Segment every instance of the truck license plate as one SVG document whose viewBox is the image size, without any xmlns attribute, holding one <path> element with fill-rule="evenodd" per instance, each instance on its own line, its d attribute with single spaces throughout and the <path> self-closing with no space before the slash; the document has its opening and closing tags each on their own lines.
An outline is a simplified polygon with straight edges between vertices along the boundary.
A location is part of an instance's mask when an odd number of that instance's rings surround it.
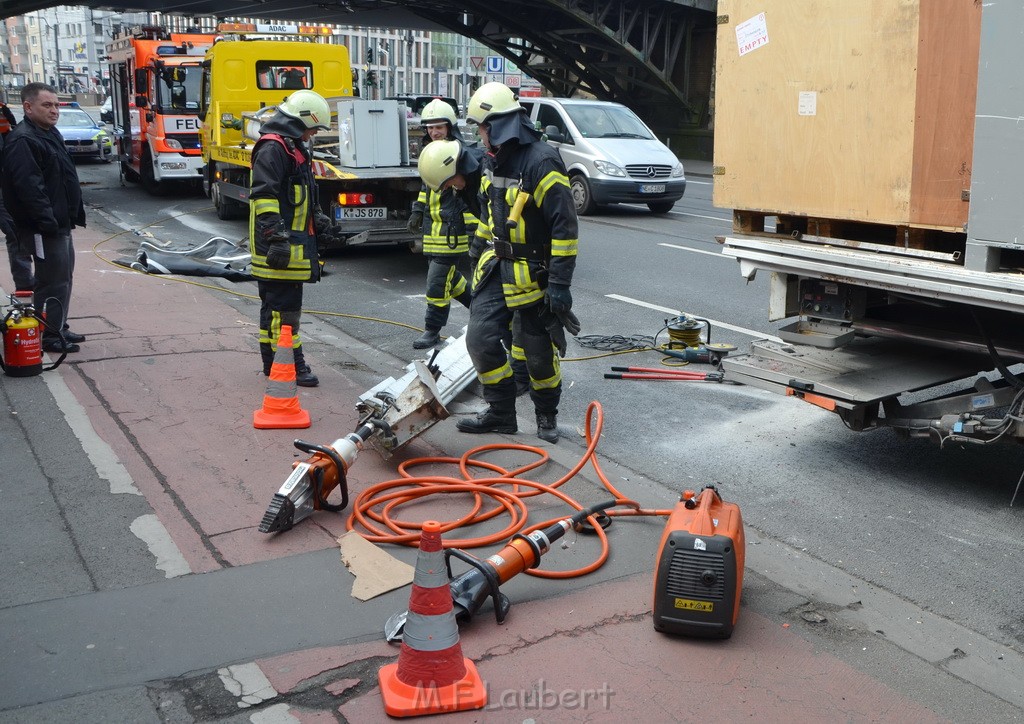
<svg viewBox="0 0 1024 724">
<path fill-rule="evenodd" d="M 347 219 L 378 219 L 382 220 L 387 218 L 387 207 L 338 207 L 336 210 L 336 220 Z"/>
<path fill-rule="evenodd" d="M 664 193 L 667 187 L 663 184 L 640 184 L 640 193 Z"/>
</svg>

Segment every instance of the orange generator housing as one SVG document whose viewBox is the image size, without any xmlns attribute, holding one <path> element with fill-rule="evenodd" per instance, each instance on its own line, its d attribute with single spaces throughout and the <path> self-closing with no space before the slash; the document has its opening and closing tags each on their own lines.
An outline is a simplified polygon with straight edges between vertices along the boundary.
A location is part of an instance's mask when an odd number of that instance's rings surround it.
<svg viewBox="0 0 1024 724">
<path fill-rule="evenodd" d="M 653 620 L 656 631 L 706 638 L 729 638 L 738 619 L 744 567 L 745 541 L 741 515 L 738 505 L 723 502 L 714 486 L 706 486 L 698 495 L 686 490 L 669 518 L 660 542 L 654 589 Z"/>
</svg>

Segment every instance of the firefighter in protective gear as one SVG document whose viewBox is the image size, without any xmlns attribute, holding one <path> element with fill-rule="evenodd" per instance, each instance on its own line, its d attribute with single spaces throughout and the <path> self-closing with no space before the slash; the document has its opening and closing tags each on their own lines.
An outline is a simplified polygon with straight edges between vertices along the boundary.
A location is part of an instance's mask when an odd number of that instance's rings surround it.
<svg viewBox="0 0 1024 724">
<path fill-rule="evenodd" d="M 468 308 L 471 302 L 468 282 L 458 268 L 468 253 L 470 239 L 474 238 L 479 214 L 478 192 L 480 179 L 482 150 L 464 145 L 454 109 L 442 99 L 434 99 L 425 106 L 421 114 L 425 134 L 418 164 L 423 184 L 417 199 L 412 205 L 409 224 L 410 231 L 423 234 L 422 249 L 428 260 L 426 298 L 427 304 L 423 334 L 413 342 L 414 349 L 427 349 L 440 343 L 440 331 L 448 321 L 451 301 L 455 299 Z M 451 171 L 441 179 L 438 173 Z"/>
<path fill-rule="evenodd" d="M 557 414 L 562 389 L 558 348 L 550 330 L 560 327 L 560 318 L 571 318 L 572 297 L 569 291 L 576 262 L 578 239 L 578 221 L 565 168 L 557 152 L 542 140 L 509 88 L 499 83 L 486 83 L 475 92 L 468 105 L 467 118 L 479 124 L 480 137 L 487 147 L 481 190 L 483 198 L 478 235 L 488 241 L 475 270 L 467 346 L 489 407 L 475 418 L 459 420 L 458 430 L 473 433 L 517 431 L 514 376 L 501 338 L 512 323 L 512 357 L 525 356 L 530 378 L 530 395 L 535 407 L 538 437 L 551 443 L 558 441 Z"/>
<path fill-rule="evenodd" d="M 257 281 L 261 305 L 260 312 L 259 339 L 264 374 L 269 376 L 281 327 L 286 324 L 292 328 L 297 385 L 315 387 L 319 381 L 306 362 L 299 330 L 303 296 L 303 284 L 317 282 L 320 277 L 316 235 L 330 233 L 330 219 L 319 210 L 308 142 L 320 129 L 330 129 L 330 107 L 318 93 L 302 89 L 290 95 L 260 128 L 260 138 L 253 147 L 250 187 L 250 247 L 253 275 Z"/>
</svg>

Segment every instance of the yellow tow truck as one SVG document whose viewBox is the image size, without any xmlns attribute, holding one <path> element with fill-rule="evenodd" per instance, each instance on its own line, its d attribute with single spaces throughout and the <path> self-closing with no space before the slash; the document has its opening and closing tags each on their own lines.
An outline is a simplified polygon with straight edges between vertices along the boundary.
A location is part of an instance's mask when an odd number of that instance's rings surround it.
<svg viewBox="0 0 1024 724">
<path fill-rule="evenodd" d="M 251 153 L 260 125 L 292 91 L 308 87 L 326 98 L 332 109 L 332 131 L 319 133 L 313 140 L 314 165 L 321 209 L 336 222 L 335 233 L 322 241 L 322 252 L 362 243 L 413 244 L 417 239 L 406 229 L 411 206 L 421 187 L 415 163 L 410 161 L 404 105 L 393 100 L 375 101 L 353 97 L 351 69 L 347 47 L 326 42 L 333 32 L 330 27 L 281 24 L 222 23 L 218 27 L 219 38 L 205 53 L 200 103 L 203 186 L 222 220 L 247 216 Z"/>
</svg>

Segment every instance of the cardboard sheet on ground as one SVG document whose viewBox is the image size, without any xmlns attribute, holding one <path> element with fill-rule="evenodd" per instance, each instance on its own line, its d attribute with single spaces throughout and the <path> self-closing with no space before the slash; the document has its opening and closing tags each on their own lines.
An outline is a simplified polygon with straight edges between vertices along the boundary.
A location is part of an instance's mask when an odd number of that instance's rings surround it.
<svg viewBox="0 0 1024 724">
<path fill-rule="evenodd" d="M 337 539 L 340 549 L 342 562 L 355 577 L 351 595 L 361 601 L 365 601 L 389 591 L 412 583 L 414 574 L 413 567 L 395 558 L 364 538 L 355 531 L 350 531 Z"/>
</svg>

